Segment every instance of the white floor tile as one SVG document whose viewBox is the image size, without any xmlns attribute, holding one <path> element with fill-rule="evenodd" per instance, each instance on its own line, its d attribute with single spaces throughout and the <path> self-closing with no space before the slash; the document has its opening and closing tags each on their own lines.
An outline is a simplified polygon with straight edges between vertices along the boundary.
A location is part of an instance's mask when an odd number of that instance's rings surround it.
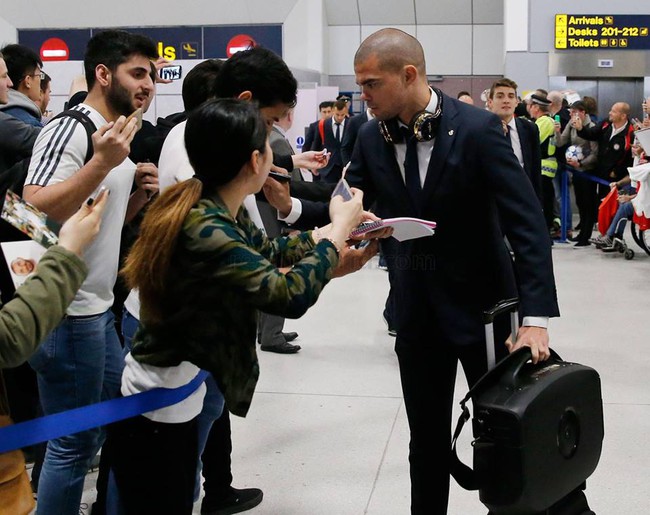
<svg viewBox="0 0 650 515">
<path fill-rule="evenodd" d="M 387 291 L 387 274 L 372 261 L 362 272 L 331 282 L 317 304 L 302 319 L 286 321 L 285 330 L 299 332 L 302 349 L 296 356 L 260 352 L 261 376 L 251 410 L 246 420 L 233 417 L 233 487 L 262 487 L 265 501 L 249 513 L 268 515 L 401 515 L 409 514 L 408 427 L 403 405 L 393 339 L 387 335 L 381 316 Z M 605 417 L 605 438 L 600 465 L 587 483 L 590 502 L 597 515 L 647 515 L 650 511 L 650 257 L 638 250 L 635 259 L 626 262 L 620 254 L 605 255 L 593 247 L 576 248 L 569 244 L 555 244 L 553 251 L 561 317 L 550 322 L 551 346 L 566 360 L 593 366 L 601 375 Z M 452 482 L 449 515 L 483 515 L 487 512 L 478 499 L 478 493 L 465 491 Z M 469 427 L 459 442 L 459 453 L 464 462 L 471 464 Z M 93 476 L 89 476 L 84 502 L 94 499 Z M 467 391 L 463 377 L 457 378 L 458 401 Z"/>
</svg>

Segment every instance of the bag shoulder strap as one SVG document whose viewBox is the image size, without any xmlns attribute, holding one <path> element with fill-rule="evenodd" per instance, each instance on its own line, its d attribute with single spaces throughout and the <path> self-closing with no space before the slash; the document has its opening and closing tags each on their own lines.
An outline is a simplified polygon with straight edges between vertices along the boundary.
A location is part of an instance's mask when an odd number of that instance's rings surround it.
<svg viewBox="0 0 650 515">
<path fill-rule="evenodd" d="M 78 109 L 66 109 L 51 119 L 53 120 L 68 117 L 75 119 L 82 124 L 87 133 L 88 145 L 84 163 L 88 163 L 93 156 L 94 150 L 92 139 L 92 135 L 97 129 L 94 123 L 86 113 Z"/>
</svg>

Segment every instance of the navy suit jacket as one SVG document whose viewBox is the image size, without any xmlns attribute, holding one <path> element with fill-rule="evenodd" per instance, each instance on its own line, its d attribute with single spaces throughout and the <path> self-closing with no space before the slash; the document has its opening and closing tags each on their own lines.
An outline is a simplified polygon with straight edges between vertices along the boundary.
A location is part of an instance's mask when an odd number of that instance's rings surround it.
<svg viewBox="0 0 650 515">
<path fill-rule="evenodd" d="M 394 147 L 382 138 L 376 119 L 361 126 L 347 175 L 348 183 L 364 190 L 364 205 L 369 206 L 376 202 L 377 214 L 382 217 L 413 216 L 435 221 L 437 226 L 435 235 L 396 244 L 394 279 L 391 283 L 396 295 L 398 339 L 421 341 L 436 336 L 456 345 L 484 343 L 484 328 L 481 317 L 482 312 L 504 298 L 519 296 L 521 316 L 559 316 L 552 265 L 551 245 L 540 205 L 503 132 L 501 121 L 496 115 L 463 103 L 444 95 L 441 123 L 435 141 L 419 206 L 409 196 L 395 157 Z M 504 232 L 515 253 L 513 261 L 504 242 Z"/>
<path fill-rule="evenodd" d="M 311 150 L 315 137 L 315 136 L 318 131 L 318 127 L 319 119 L 318 121 L 313 122 L 306 128 L 305 133 L 305 140 L 301 151 L 307 151 Z"/>
<path fill-rule="evenodd" d="M 530 181 L 541 203 L 542 196 L 541 181 L 541 149 L 539 141 L 539 130 L 536 124 L 524 118 L 515 118 L 515 122 L 520 141 L 521 148 L 524 162 L 524 170 Z"/>
<path fill-rule="evenodd" d="M 344 165 L 348 163 L 351 159 L 355 142 L 357 138 L 358 132 L 360 127 L 370 119 L 368 119 L 367 110 L 352 117 L 347 120 L 344 133 L 341 144 L 341 155 Z"/>
<path fill-rule="evenodd" d="M 338 171 L 338 176 L 332 182 L 338 181 L 343 165 L 341 154 L 341 142 L 347 129 L 348 119 L 342 127 L 341 141 L 337 141 L 334 134 L 333 125 L 333 118 L 328 118 L 324 124 L 324 142 L 321 138 L 320 133 L 317 126 L 315 132 L 314 141 L 310 150 L 320 151 L 326 148 L 331 154 L 328 164 L 323 168 L 319 170 L 319 173 L 325 181 L 330 174 L 336 174 Z"/>
</svg>

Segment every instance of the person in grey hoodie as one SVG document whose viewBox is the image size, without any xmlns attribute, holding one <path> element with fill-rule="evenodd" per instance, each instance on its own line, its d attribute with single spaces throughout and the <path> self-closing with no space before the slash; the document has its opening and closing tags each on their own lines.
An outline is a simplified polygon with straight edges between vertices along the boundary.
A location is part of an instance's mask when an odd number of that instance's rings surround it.
<svg viewBox="0 0 650 515">
<path fill-rule="evenodd" d="M 33 146 L 37 136 L 41 128 L 32 126 L 0 110 L 0 170 L 0 174 L 17 162 L 22 159 L 31 156 Z M 0 53 L 0 109 L 8 102 L 8 93 L 12 85 L 2 53 Z"/>
<path fill-rule="evenodd" d="M 0 107 L 0 110 L 21 120 L 30 125 L 37 127 L 42 127 L 42 114 L 39 106 L 41 94 L 40 84 L 44 77 L 41 58 L 34 51 L 25 46 L 17 44 L 8 44 L 1 51 L 4 57 L 12 87 L 8 92 L 8 102 Z"/>
</svg>

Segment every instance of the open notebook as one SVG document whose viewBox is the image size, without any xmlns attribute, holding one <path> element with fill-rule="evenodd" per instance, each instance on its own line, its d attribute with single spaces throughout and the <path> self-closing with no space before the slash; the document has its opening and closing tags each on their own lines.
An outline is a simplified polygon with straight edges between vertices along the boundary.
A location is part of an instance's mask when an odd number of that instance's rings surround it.
<svg viewBox="0 0 650 515">
<path fill-rule="evenodd" d="M 369 232 L 382 228 L 389 227 L 393 227 L 393 232 L 392 236 L 399 241 L 404 241 L 433 235 L 435 231 L 436 223 L 432 221 L 408 217 L 397 217 L 395 218 L 389 218 L 373 222 L 369 222 L 363 223 L 351 232 L 351 236 L 361 236 Z"/>
</svg>

